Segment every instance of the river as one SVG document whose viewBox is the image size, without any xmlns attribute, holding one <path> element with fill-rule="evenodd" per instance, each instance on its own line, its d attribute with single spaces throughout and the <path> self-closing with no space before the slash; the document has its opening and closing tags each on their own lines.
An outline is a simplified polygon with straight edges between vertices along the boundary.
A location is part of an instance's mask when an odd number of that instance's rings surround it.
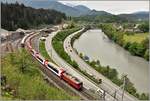
<svg viewBox="0 0 150 101">
<path fill-rule="evenodd" d="M 122 74 L 127 74 L 128 77 L 134 85 L 138 91 L 139 92 L 149 92 L 149 71 L 148 66 L 149 68 L 149 63 L 145 60 L 142 58 L 135 56 L 133 56 L 127 51 L 115 43 L 108 39 L 108 37 L 99 29 L 91 29 L 93 30 L 89 30 L 81 35 L 80 38 L 75 41 L 73 46 L 78 52 L 88 56 L 90 59 L 91 60 L 100 60 L 100 64 L 103 66 L 107 66 L 108 65 L 112 68 L 116 68 L 119 73 L 119 77 L 121 77 Z"/>
</svg>

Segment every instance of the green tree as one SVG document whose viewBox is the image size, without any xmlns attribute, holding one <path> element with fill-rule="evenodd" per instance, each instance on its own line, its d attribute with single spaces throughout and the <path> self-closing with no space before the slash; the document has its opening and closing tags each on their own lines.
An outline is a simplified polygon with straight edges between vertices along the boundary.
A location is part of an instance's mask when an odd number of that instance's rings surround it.
<svg viewBox="0 0 150 101">
<path fill-rule="evenodd" d="M 140 97 L 140 100 L 148 100 L 149 99 L 149 95 L 144 93 L 142 93 Z"/>
<path fill-rule="evenodd" d="M 74 61 L 72 61 L 72 65 L 74 68 L 78 68 L 78 64 Z"/>
<path fill-rule="evenodd" d="M 22 73 L 26 73 L 25 72 L 28 68 L 30 66 L 28 58 L 29 56 L 25 50 L 23 48 L 19 54 L 16 65 L 18 65 L 19 69 Z"/>
<path fill-rule="evenodd" d="M 146 60 L 149 60 L 149 50 L 148 48 L 145 52 L 144 57 Z"/>
<path fill-rule="evenodd" d="M 96 64 L 96 62 L 94 60 L 90 62 L 90 65 L 95 66 Z"/>
<path fill-rule="evenodd" d="M 149 38 L 145 38 L 147 39 L 143 40 L 141 44 L 143 44 L 143 46 L 147 49 L 149 49 Z"/>
<path fill-rule="evenodd" d="M 83 58 L 83 54 L 81 53 L 78 55 L 82 58 Z"/>
<path fill-rule="evenodd" d="M 108 66 L 107 65 L 106 69 L 105 73 L 106 71 L 106 75 L 109 79 L 110 75 L 109 76 L 110 67 Z"/>
<path fill-rule="evenodd" d="M 125 42 L 123 46 L 125 49 L 128 49 L 131 44 L 130 42 Z"/>
<path fill-rule="evenodd" d="M 96 62 L 97 65 L 100 65 L 100 61 L 98 59 Z"/>
<path fill-rule="evenodd" d="M 143 45 L 135 42 L 133 43 L 129 46 L 129 50 L 133 56 L 134 55 L 143 56 L 145 52 L 145 49 Z"/>
<path fill-rule="evenodd" d="M 137 43 L 133 42 L 135 43 L 131 43 L 133 44 L 129 46 L 129 50 L 133 56 L 134 54 L 135 56 L 136 52 L 135 54 L 136 50 Z"/>
<path fill-rule="evenodd" d="M 137 54 L 135 55 L 142 56 L 145 54 L 145 47 L 141 44 L 137 44 L 136 49 L 137 49 L 135 53 Z"/>
<path fill-rule="evenodd" d="M 118 74 L 117 70 L 115 69 L 110 69 L 109 72 L 109 77 L 110 79 L 117 78 Z"/>
<path fill-rule="evenodd" d="M 144 32 L 149 32 L 149 22 L 145 22 L 137 27 L 139 28 L 139 29 Z"/>
</svg>

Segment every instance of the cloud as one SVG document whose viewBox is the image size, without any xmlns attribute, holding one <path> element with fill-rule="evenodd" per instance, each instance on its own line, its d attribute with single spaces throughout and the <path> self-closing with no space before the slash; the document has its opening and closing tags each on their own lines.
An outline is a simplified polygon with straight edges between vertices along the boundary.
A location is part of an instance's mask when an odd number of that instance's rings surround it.
<svg viewBox="0 0 150 101">
<path fill-rule="evenodd" d="M 115 14 L 126 13 L 130 13 L 140 11 L 148 11 L 149 9 L 149 1 L 58 1 L 65 4 L 66 3 L 71 3 L 75 5 L 84 5 L 90 8 L 91 9 L 102 10 Z"/>
<path fill-rule="evenodd" d="M 83 1 L 62 1 L 56 0 L 58 1 L 65 4 L 80 5 L 84 5 L 90 8 L 91 9 L 95 9 L 101 11 L 106 11 L 113 14 L 128 13 L 130 13 L 140 11 L 149 11 L 149 1 L 85 1 L 87 0 Z M 16 2 L 17 1 L 20 3 L 23 3 L 28 5 L 28 3 L 29 5 L 31 1 L 32 1 L 34 0 L 0 0 L 1 1 L 12 3 Z M 49 0 L 37 0 L 39 1 L 43 1 L 41 2 L 47 1 L 51 1 Z M 50 0 L 53 1 L 57 1 L 55 0 Z"/>
</svg>

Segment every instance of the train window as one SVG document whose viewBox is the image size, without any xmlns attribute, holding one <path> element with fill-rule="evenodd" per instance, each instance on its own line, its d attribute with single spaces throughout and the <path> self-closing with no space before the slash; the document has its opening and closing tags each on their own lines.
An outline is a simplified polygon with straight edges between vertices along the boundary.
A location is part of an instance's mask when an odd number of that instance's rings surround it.
<svg viewBox="0 0 150 101">
<path fill-rule="evenodd" d="M 80 80 L 75 77 L 72 77 L 73 80 L 79 83 L 80 83 Z"/>
<path fill-rule="evenodd" d="M 31 53 L 34 54 L 33 50 L 31 50 Z"/>
<path fill-rule="evenodd" d="M 57 73 L 58 73 L 58 70 L 53 67 L 52 66 L 48 64 L 48 68 L 49 67 Z"/>
<path fill-rule="evenodd" d="M 21 44 L 21 47 L 24 47 L 24 44 Z"/>
<path fill-rule="evenodd" d="M 70 75 L 67 73 L 66 71 L 66 75 Z"/>
<path fill-rule="evenodd" d="M 43 61 L 41 58 L 37 57 L 42 63 Z"/>
<path fill-rule="evenodd" d="M 75 81 L 80 82 L 79 79 L 75 78 L 74 79 Z"/>
</svg>

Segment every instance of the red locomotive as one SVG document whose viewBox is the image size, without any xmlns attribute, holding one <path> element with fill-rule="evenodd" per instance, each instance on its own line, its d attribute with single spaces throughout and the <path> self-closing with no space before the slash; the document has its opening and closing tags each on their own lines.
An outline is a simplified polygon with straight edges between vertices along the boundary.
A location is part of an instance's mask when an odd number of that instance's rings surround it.
<svg viewBox="0 0 150 101">
<path fill-rule="evenodd" d="M 78 79 L 70 74 L 66 72 L 65 71 L 62 75 L 62 79 L 64 80 L 73 87 L 79 90 L 81 90 L 83 85 L 83 83 Z"/>
</svg>

